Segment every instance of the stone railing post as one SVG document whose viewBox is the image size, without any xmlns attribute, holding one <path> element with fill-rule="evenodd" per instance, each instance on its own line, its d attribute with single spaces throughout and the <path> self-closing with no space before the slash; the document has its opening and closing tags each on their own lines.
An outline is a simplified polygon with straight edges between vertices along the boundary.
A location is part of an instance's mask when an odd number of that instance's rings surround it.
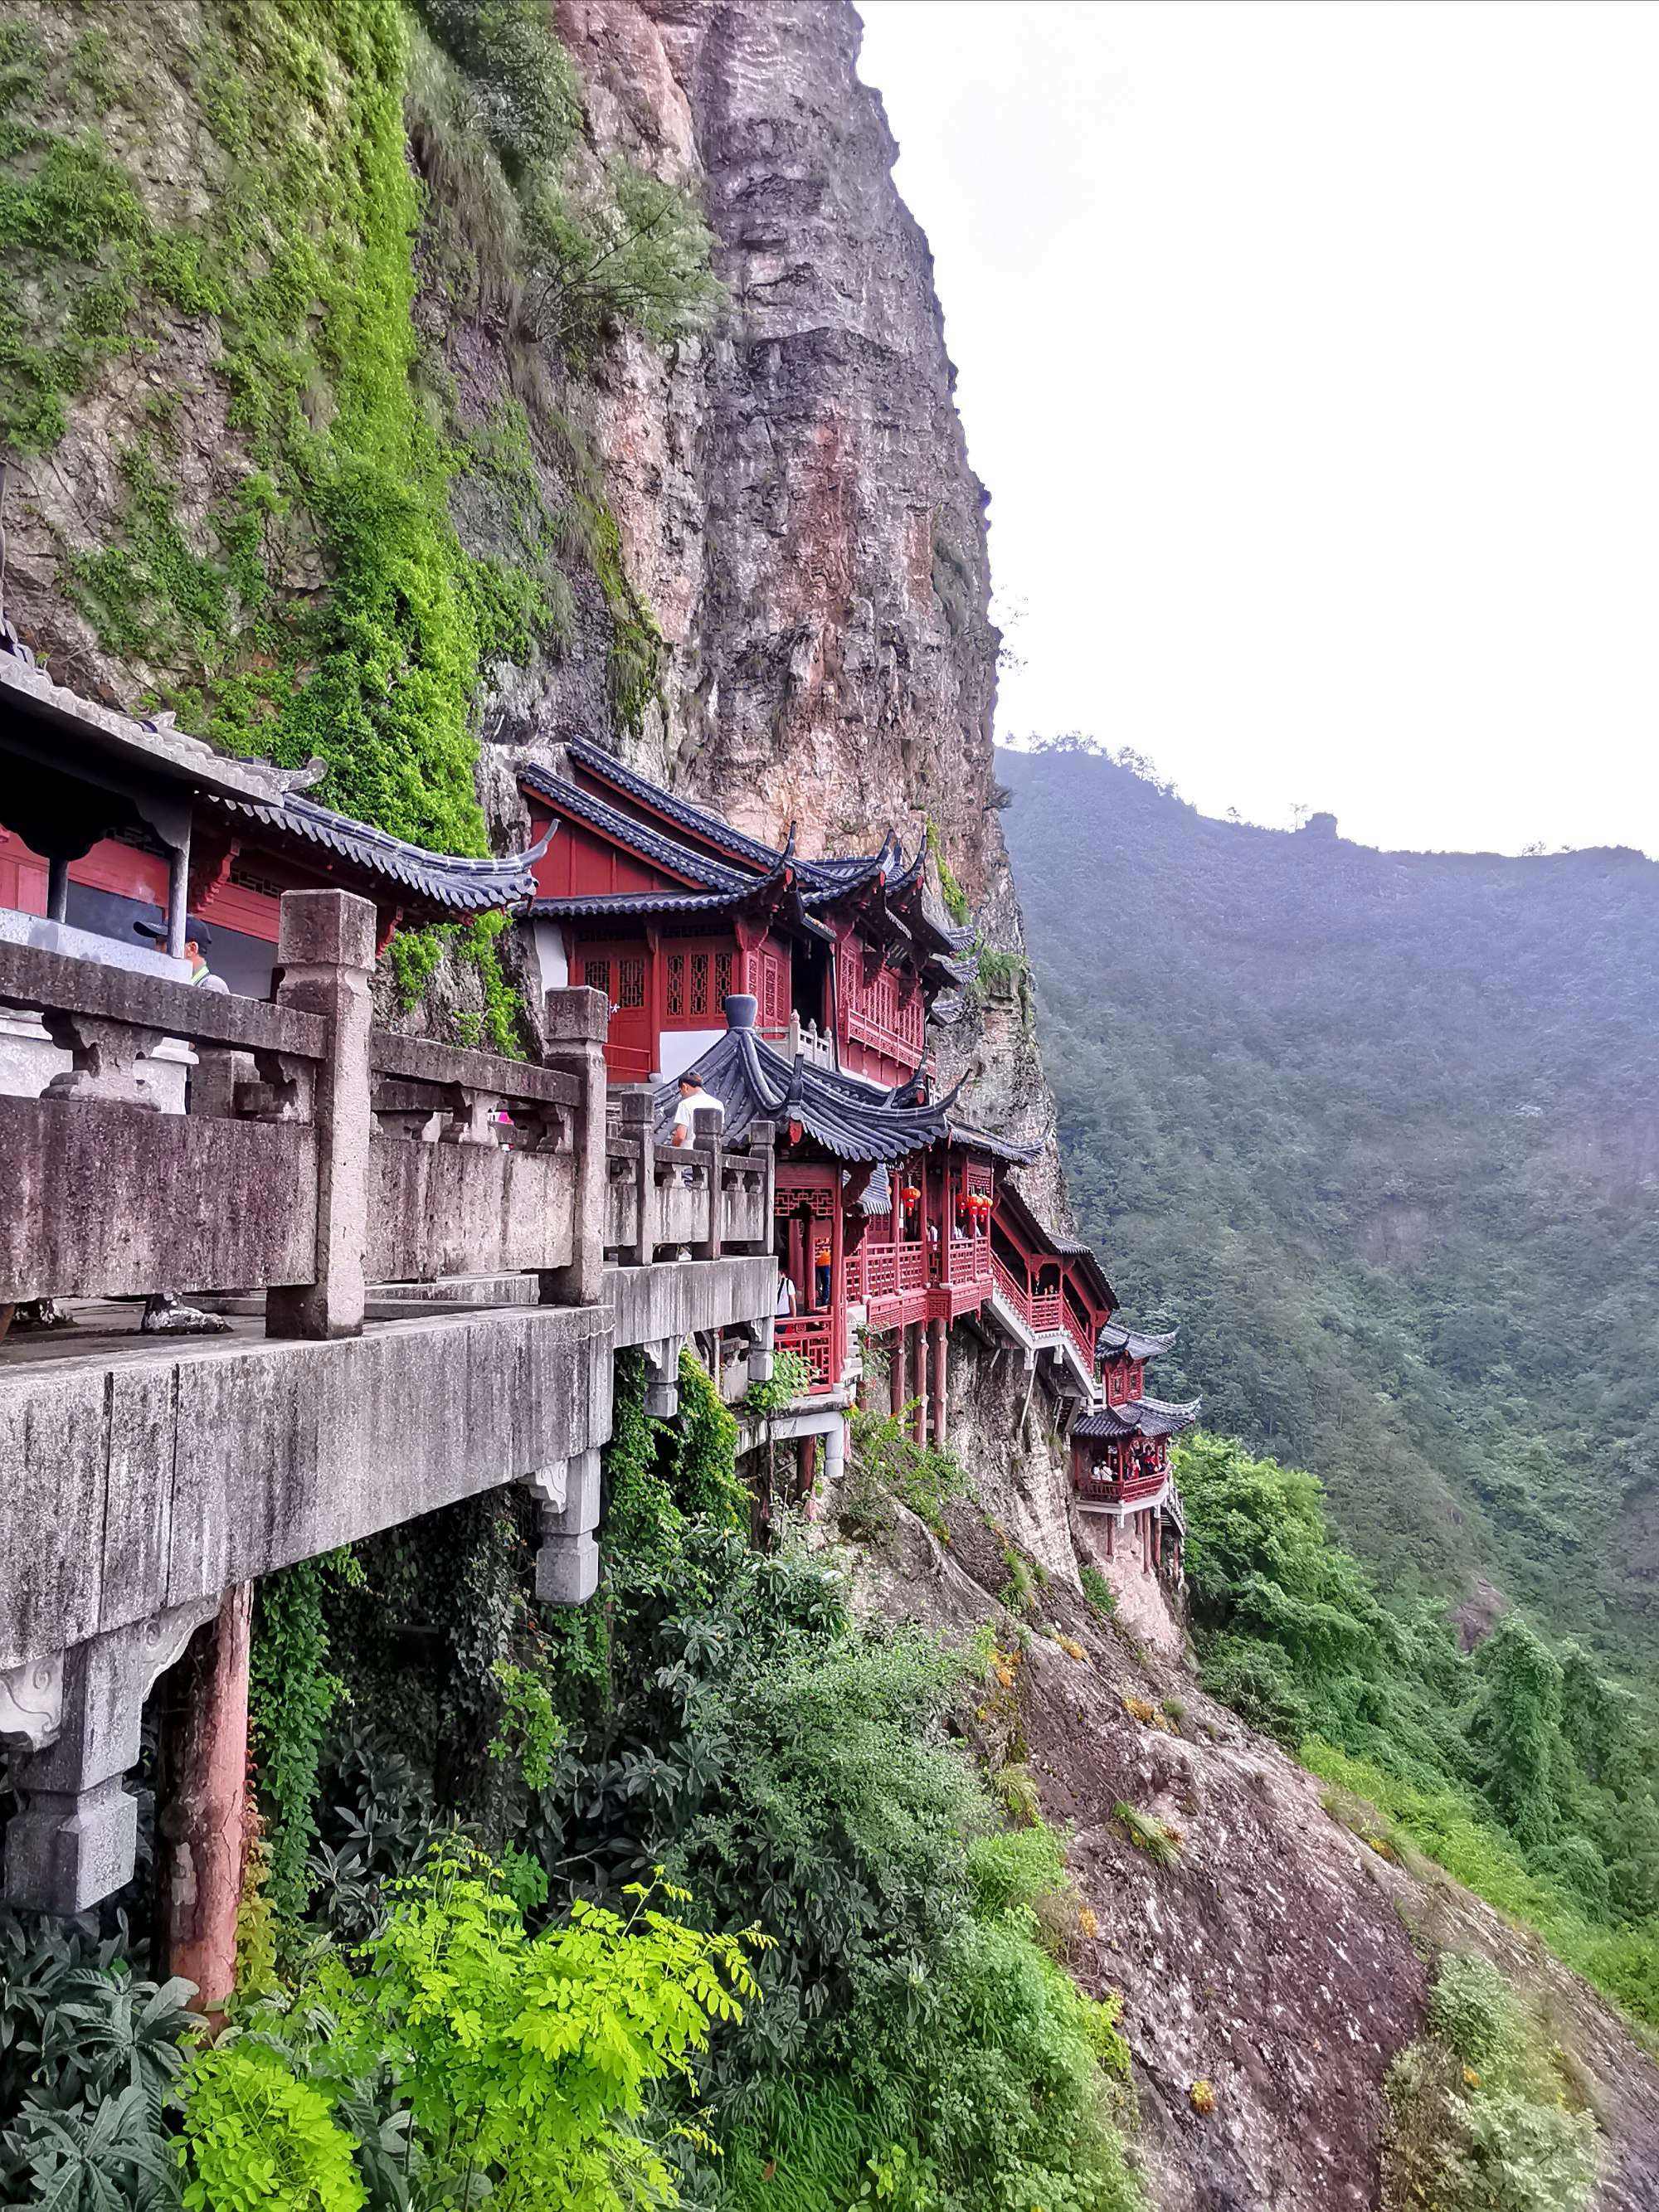
<svg viewBox="0 0 1659 2212">
<path fill-rule="evenodd" d="M 276 1004 L 325 1016 L 332 1027 L 328 1057 L 318 1071 L 314 1115 L 319 1144 L 316 1279 L 311 1285 L 270 1290 L 267 1296 L 266 1334 L 276 1338 L 333 1339 L 360 1334 L 364 1316 L 369 1148 L 372 1126 L 369 1044 L 372 1019 L 369 979 L 374 963 L 376 919 L 373 902 L 353 894 L 329 890 L 285 892 L 280 904 L 277 961 L 283 971 Z"/>
<path fill-rule="evenodd" d="M 723 1179 L 722 1115 L 713 1109 L 699 1109 L 694 1113 L 692 1134 L 695 1146 L 706 1156 L 709 1206 L 708 1237 L 692 1245 L 693 1256 L 703 1260 L 718 1260 L 722 1256 L 724 1197 Z"/>
<path fill-rule="evenodd" d="M 649 1266 L 654 1261 L 659 1212 L 655 1170 L 655 1147 L 653 1094 L 648 1085 L 626 1087 L 620 1094 L 620 1128 L 623 1139 L 633 1152 L 638 1184 L 638 1209 L 635 1243 L 624 1254 L 629 1265 Z"/>
<path fill-rule="evenodd" d="M 601 991 L 578 986 L 549 992 L 545 998 L 546 1065 L 574 1077 L 581 1089 L 573 1138 L 575 1177 L 572 1259 L 568 1267 L 540 1272 L 540 1296 L 544 1304 L 591 1304 L 599 1303 L 603 1291 L 607 1165 L 606 1078 L 604 1048 L 608 1029 L 608 1006 Z"/>
<path fill-rule="evenodd" d="M 774 1204 L 775 1188 L 775 1127 L 769 1121 L 757 1120 L 751 1123 L 746 1138 L 750 1158 L 757 1163 L 761 1170 L 760 1236 L 748 1248 L 752 1253 L 765 1254 L 773 1250 Z"/>
</svg>

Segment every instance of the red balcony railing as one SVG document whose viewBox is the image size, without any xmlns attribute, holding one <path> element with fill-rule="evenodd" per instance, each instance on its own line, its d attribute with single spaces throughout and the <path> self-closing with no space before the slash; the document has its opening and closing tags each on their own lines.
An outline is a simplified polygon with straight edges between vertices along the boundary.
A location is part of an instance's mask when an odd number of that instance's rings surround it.
<svg viewBox="0 0 1659 2212">
<path fill-rule="evenodd" d="M 839 1381 L 841 1363 L 837 1354 L 836 1317 L 831 1312 L 778 1319 L 774 1335 L 776 1349 L 792 1351 L 804 1359 L 810 1372 L 809 1395 L 830 1391 Z"/>
<path fill-rule="evenodd" d="M 1167 1480 L 1167 1468 L 1148 1474 L 1138 1475 L 1119 1481 L 1103 1471 L 1100 1474 L 1085 1474 L 1078 1475 L 1074 1485 L 1078 1497 L 1085 1502 L 1120 1505 L 1133 1505 L 1155 1497 Z"/>
<path fill-rule="evenodd" d="M 1092 1375 L 1095 1361 L 1095 1347 L 1088 1324 L 1075 1314 L 1069 1303 L 1066 1302 L 1063 1307 L 1064 1325 L 1077 1348 L 1085 1369 Z"/>
</svg>

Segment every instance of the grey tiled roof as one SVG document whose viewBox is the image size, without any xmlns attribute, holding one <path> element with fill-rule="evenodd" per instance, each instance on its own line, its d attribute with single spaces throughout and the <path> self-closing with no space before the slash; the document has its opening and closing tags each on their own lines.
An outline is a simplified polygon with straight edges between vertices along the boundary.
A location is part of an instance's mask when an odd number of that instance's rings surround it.
<svg viewBox="0 0 1659 2212">
<path fill-rule="evenodd" d="M 1146 1360 L 1167 1352 L 1176 1340 L 1177 1329 L 1161 1334 L 1141 1331 L 1114 1319 L 1102 1328 L 1097 1347 L 1103 1357 L 1127 1357 L 1134 1360 Z"/>
<path fill-rule="evenodd" d="M 753 1024 L 753 1000 L 727 1000 L 728 1018 L 739 1022 L 696 1058 L 704 1085 L 725 1107 L 725 1134 L 736 1141 L 757 1121 L 769 1121 L 781 1129 L 794 1122 L 836 1158 L 846 1162 L 894 1162 L 932 1145 L 945 1133 L 949 1099 L 935 1106 L 894 1105 L 888 1093 L 801 1058 L 792 1063 L 764 1040 Z M 678 1100 L 677 1085 L 671 1080 L 654 1094 L 659 1130 L 665 1139 Z"/>
<path fill-rule="evenodd" d="M 675 890 L 563 896 L 533 899 L 526 910 L 530 919 L 556 920 L 624 918 L 662 915 L 672 917 L 726 915 L 743 903 L 747 894 L 720 890 L 704 891 Z"/>
<path fill-rule="evenodd" d="M 567 742 L 570 762 L 628 793 L 643 805 L 714 845 L 763 875 L 772 872 L 793 846 L 777 849 L 738 830 L 709 810 L 667 790 L 590 740 L 578 738 Z M 901 858 L 890 837 L 878 854 L 814 860 L 792 859 L 807 904 L 822 903 L 873 879 L 884 868 L 896 869 Z M 620 817 L 637 830 L 646 828 L 635 816 L 623 814 Z M 534 775 L 552 781 L 544 770 Z M 897 880 L 908 883 L 908 871 Z"/>
<path fill-rule="evenodd" d="M 718 863 L 581 789 L 577 784 L 537 765 L 523 764 L 517 772 L 521 786 L 629 848 L 671 874 L 677 875 L 699 888 L 732 892 L 752 888 L 756 878 L 751 871 Z M 768 854 L 767 872 L 776 866 L 780 855 Z"/>
<path fill-rule="evenodd" d="M 1073 1429 L 1073 1437 L 1097 1439 L 1115 1439 L 1138 1434 L 1152 1440 L 1181 1433 L 1195 1424 L 1201 1411 L 1201 1399 L 1182 1406 L 1144 1396 L 1120 1406 L 1109 1406 L 1079 1420 Z"/>
<path fill-rule="evenodd" d="M 1039 1144 L 1022 1145 L 980 1129 L 966 1121 L 952 1117 L 948 1123 L 948 1133 L 951 1141 L 967 1149 L 982 1150 L 1012 1164 L 1026 1164 L 1036 1158 L 1041 1147 Z"/>
<path fill-rule="evenodd" d="M 579 738 L 569 740 L 566 748 L 571 762 L 606 780 L 670 819 L 758 869 L 768 872 L 778 858 L 775 849 L 737 830 L 714 813 L 660 787 L 592 741 Z"/>
<path fill-rule="evenodd" d="M 423 904 L 451 914 L 473 914 L 524 902 L 534 891 L 533 862 L 546 849 L 547 837 L 524 854 L 497 858 L 450 855 L 431 852 L 325 807 L 291 790 L 280 803 L 215 796 L 210 802 L 213 809 L 235 819 L 257 823 L 282 846 L 313 848 L 398 887 Z"/>
</svg>

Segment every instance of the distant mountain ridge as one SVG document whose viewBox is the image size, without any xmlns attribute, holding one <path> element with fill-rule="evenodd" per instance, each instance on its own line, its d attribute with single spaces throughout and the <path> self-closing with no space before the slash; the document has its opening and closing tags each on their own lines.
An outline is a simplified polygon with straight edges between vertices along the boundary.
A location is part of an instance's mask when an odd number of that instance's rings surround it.
<svg viewBox="0 0 1659 2212">
<path fill-rule="evenodd" d="M 1328 816 L 1292 834 L 1212 820 L 1132 769 L 1078 748 L 998 755 L 1013 802 L 1005 817 L 1040 987 L 1039 1020 L 1076 1206 L 1137 1315 L 1181 1320 L 1178 1382 L 1205 1389 L 1207 1422 L 1322 1474 L 1352 1540 L 1397 1578 L 1451 1592 L 1485 1573 L 1554 1628 L 1579 1634 L 1653 1686 L 1659 1681 L 1659 865 L 1622 848 L 1531 858 L 1379 852 L 1341 840 Z"/>
</svg>

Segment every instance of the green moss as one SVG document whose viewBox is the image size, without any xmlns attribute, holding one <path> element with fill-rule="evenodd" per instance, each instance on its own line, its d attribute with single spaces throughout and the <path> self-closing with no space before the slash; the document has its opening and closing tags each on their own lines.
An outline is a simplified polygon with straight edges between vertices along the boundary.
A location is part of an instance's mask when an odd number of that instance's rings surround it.
<svg viewBox="0 0 1659 2212">
<path fill-rule="evenodd" d="M 510 924 L 504 912 L 482 915 L 469 924 L 435 924 L 420 929 L 399 930 L 392 937 L 385 957 L 392 977 L 400 1012 L 410 1012 L 424 997 L 447 952 L 453 952 L 460 963 L 477 975 L 484 1000 L 482 1009 L 455 1010 L 450 1016 L 453 1042 L 470 1047 L 485 1047 L 507 1057 L 523 1057 L 522 1006 L 501 963 L 499 939 Z"/>
<path fill-rule="evenodd" d="M 221 745 L 294 765 L 319 755 L 327 802 L 440 850 L 483 850 L 471 706 L 487 663 L 523 660 L 572 634 L 571 553 L 589 566 L 612 622 L 611 688 L 618 724 L 635 731 L 660 693 L 665 645 L 648 607 L 629 582 L 599 471 L 584 455 L 568 512 L 550 513 L 524 410 L 515 402 L 465 429 L 416 349 L 414 246 L 423 210 L 404 135 L 412 27 L 399 0 L 204 0 L 204 34 L 178 64 L 203 141 L 198 216 L 171 227 L 149 204 L 121 149 L 147 131 L 137 88 L 152 59 L 135 23 L 114 12 L 76 34 L 13 16 L 0 22 L 0 438 L 24 456 L 49 453 L 107 362 L 140 349 L 176 350 L 179 320 L 200 325 L 210 385 L 137 435 L 121 459 L 123 512 L 109 544 L 64 553 L 64 581 L 109 649 L 150 672 L 153 696 Z M 415 32 L 426 77 L 440 74 L 464 113 L 483 117 L 503 265 L 516 246 L 519 195 L 555 181 L 581 118 L 569 61 L 533 0 L 430 1 L 422 10 L 451 61 Z M 487 1033 L 505 1043 L 511 994 L 486 947 Z M 216 461 L 210 495 L 185 492 L 184 442 Z M 660 302 L 641 294 L 641 325 L 660 337 Z M 456 521 L 489 550 L 465 551 Z"/>
<path fill-rule="evenodd" d="M 959 927 L 965 927 L 971 919 L 971 908 L 967 896 L 944 854 L 937 827 L 930 816 L 927 824 L 927 846 L 937 863 L 941 897 L 951 919 Z"/>
</svg>

